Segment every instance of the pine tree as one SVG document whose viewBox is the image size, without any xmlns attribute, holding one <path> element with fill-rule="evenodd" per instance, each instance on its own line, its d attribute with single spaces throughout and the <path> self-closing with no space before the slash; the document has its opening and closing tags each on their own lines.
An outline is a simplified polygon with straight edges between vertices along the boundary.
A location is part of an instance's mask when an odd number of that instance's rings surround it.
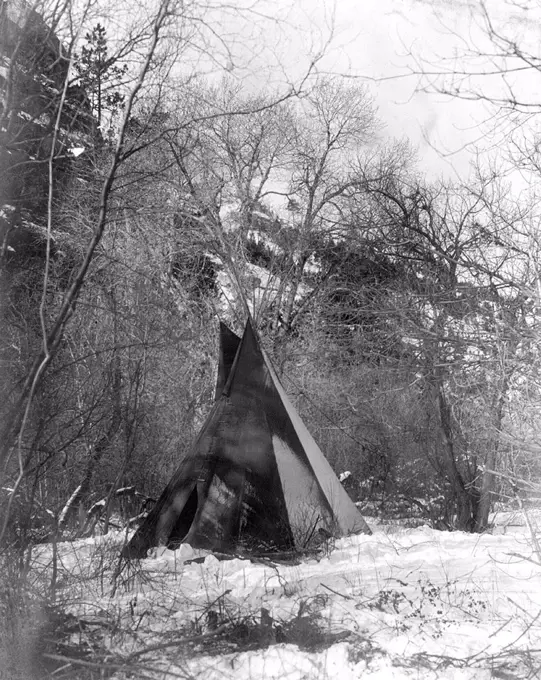
<svg viewBox="0 0 541 680">
<path fill-rule="evenodd" d="M 82 48 L 81 53 L 76 55 L 75 67 L 80 85 L 84 89 L 90 100 L 93 111 L 100 129 L 103 123 L 104 113 L 109 113 L 109 122 L 124 106 L 125 95 L 121 91 L 123 80 L 128 70 L 128 65 L 118 66 L 118 57 L 109 55 L 106 30 L 99 22 L 92 30 L 85 35 L 86 44 Z"/>
</svg>

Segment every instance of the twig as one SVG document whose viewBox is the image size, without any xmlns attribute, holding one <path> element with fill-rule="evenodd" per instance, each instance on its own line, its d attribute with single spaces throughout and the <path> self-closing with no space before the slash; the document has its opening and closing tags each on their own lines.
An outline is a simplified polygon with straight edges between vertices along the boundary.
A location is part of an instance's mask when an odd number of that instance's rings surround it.
<svg viewBox="0 0 541 680">
<path fill-rule="evenodd" d="M 538 567 L 541 566 L 540 562 L 530 557 L 527 557 L 518 553 L 514 552 L 506 553 L 509 557 L 514 557 L 524 561 L 527 561 L 532 563 Z"/>
<path fill-rule="evenodd" d="M 233 591 L 231 589 L 227 589 L 225 592 L 220 595 L 207 605 L 205 609 L 201 615 L 196 619 L 195 623 L 197 624 L 205 614 L 206 614 L 221 600 Z"/>
<path fill-rule="evenodd" d="M 175 647 L 180 645 L 212 638 L 224 632 L 227 628 L 227 624 L 224 623 L 212 632 L 177 639 L 177 640 L 149 646 L 144 649 L 135 652 L 128 656 L 126 660 L 127 663 L 145 654 L 171 647 Z"/>
<path fill-rule="evenodd" d="M 346 595 L 335 590 L 325 584 L 321 584 L 324 588 L 328 590 L 334 594 L 339 596 L 347 600 L 354 600 L 354 598 L 348 595 Z"/>
<path fill-rule="evenodd" d="M 76 665 L 91 669 L 116 671 L 121 670 L 128 671 L 127 665 L 127 661 L 121 662 L 115 662 L 107 660 L 100 662 L 93 662 L 75 658 L 71 658 L 55 654 L 44 653 L 43 657 L 59 662 L 63 662 L 67 665 Z M 159 669 L 138 664 L 135 670 L 140 671 L 146 671 L 150 673 L 164 672 Z M 175 672 L 168 668 L 167 673 L 168 677 L 180 678 L 182 680 L 186 680 L 186 676 Z M 140 678 L 143 676 L 139 675 L 136 677 Z"/>
<path fill-rule="evenodd" d="M 509 624 L 514 618 L 514 616 L 510 616 L 499 628 L 489 635 L 489 639 L 495 636 Z"/>
<path fill-rule="evenodd" d="M 538 563 L 541 564 L 541 546 L 537 537 L 536 529 L 533 525 L 530 518 L 529 514 L 524 505 L 522 500 L 518 494 L 516 494 L 516 498 L 519 505 L 519 507 L 522 512 L 529 530 L 531 539 L 538 559 Z"/>
<path fill-rule="evenodd" d="M 532 629 L 534 625 L 538 620 L 541 616 L 541 609 L 535 617 L 531 618 L 525 629 L 520 634 L 517 638 L 505 646 L 502 651 L 505 651 L 513 646 Z M 520 609 L 529 617 L 532 617 L 525 609 L 516 603 L 507 595 L 507 600 Z"/>
</svg>

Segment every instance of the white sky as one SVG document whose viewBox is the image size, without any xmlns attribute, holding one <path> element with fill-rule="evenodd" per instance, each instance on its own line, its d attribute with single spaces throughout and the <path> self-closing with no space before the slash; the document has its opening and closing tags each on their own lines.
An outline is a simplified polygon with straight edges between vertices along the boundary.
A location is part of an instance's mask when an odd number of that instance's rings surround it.
<svg viewBox="0 0 541 680">
<path fill-rule="evenodd" d="M 409 68 L 415 68 L 415 63 L 409 52 L 428 59 L 436 52 L 445 56 L 451 55 L 459 43 L 453 36 L 442 34 L 442 26 L 434 13 L 434 4 L 408 0 L 337 0 L 336 8 L 337 42 L 344 45 L 343 49 L 336 49 L 333 54 L 335 71 L 348 70 L 377 79 L 384 79 L 409 73 Z M 397 137 L 406 136 L 419 147 L 421 170 L 452 175 L 456 171 L 462 175 L 468 172 L 470 157 L 467 151 L 460 151 L 467 141 L 475 140 L 479 135 L 478 123 L 487 118 L 486 108 L 481 103 L 458 101 L 440 95 L 415 92 L 418 82 L 415 76 L 371 83 L 370 89 L 374 95 L 388 135 Z M 453 8 L 445 12 L 442 21 L 451 28 L 460 31 L 469 15 L 459 2 L 448 0 L 446 6 Z"/>
<path fill-rule="evenodd" d="M 345 49 L 336 53 L 336 70 L 340 70 L 340 61 L 349 61 L 348 68 L 377 79 L 408 73 L 408 66 L 414 67 L 413 59 L 406 54 L 410 50 L 418 50 L 422 53 L 428 52 L 432 41 L 436 39 L 436 24 L 429 7 L 418 5 L 402 0 L 365 0 L 362 4 L 351 0 L 339 0 L 337 7 L 338 40 L 345 39 Z M 370 89 L 376 99 L 381 117 L 386 125 L 386 131 L 389 136 L 400 137 L 405 135 L 418 145 L 423 167 L 427 169 L 452 173 L 451 164 L 461 170 L 467 169 L 468 159 L 464 153 L 444 160 L 441 154 L 461 148 L 464 142 L 464 136 L 476 123 L 474 116 L 481 114 L 478 106 L 455 102 L 441 96 L 431 95 L 416 91 L 417 79 L 412 77 L 384 80 L 370 84 Z M 439 150 L 432 149 L 427 140 Z"/>
<path fill-rule="evenodd" d="M 435 174 L 467 176 L 472 155 L 463 146 L 472 141 L 493 159 L 502 155 L 501 139 L 491 139 L 490 124 L 480 128 L 480 124 L 490 119 L 491 111 L 483 103 L 459 101 L 440 95 L 417 92 L 418 80 L 415 76 L 403 77 L 416 64 L 410 53 L 429 61 L 452 58 L 455 51 L 468 46 L 493 49 L 480 29 L 479 0 L 335 0 L 274 0 L 274 16 L 286 24 L 277 29 L 273 46 L 276 60 L 287 65 L 287 73 L 301 73 L 308 62 L 306 54 L 317 50 L 328 34 L 329 26 L 334 24 L 334 36 L 324 59 L 317 65 L 321 70 L 356 77 L 367 83 L 379 109 L 379 115 L 385 126 L 385 134 L 391 137 L 407 137 L 419 147 L 420 169 Z M 541 7 L 537 0 L 525 0 L 520 4 L 535 7 L 527 11 L 515 8 L 516 0 L 489 0 L 488 7 L 495 27 L 519 38 L 521 46 L 529 46 L 538 54 L 541 35 Z M 524 76 L 515 76 L 513 84 L 529 99 L 541 100 L 541 77 L 538 84 L 529 73 Z M 483 87 L 494 95 L 507 91 L 499 75 L 490 82 L 483 80 Z M 265 32 L 267 44 L 272 44 L 272 32 Z M 486 69 L 487 62 L 477 64 Z M 264 76 L 260 81 L 264 87 L 266 80 Z"/>
</svg>

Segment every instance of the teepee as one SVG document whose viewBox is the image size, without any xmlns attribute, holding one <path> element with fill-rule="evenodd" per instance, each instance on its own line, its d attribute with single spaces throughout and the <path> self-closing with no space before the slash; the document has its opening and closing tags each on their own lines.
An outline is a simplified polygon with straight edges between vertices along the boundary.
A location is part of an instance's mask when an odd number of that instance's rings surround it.
<svg viewBox="0 0 541 680">
<path fill-rule="evenodd" d="M 191 451 L 186 455 L 156 504 L 123 551 L 125 557 L 144 557 L 150 548 L 159 544 L 174 548 L 184 541 L 196 547 L 225 552 L 239 551 L 261 553 L 305 549 L 328 534 L 336 536 L 371 532 L 291 403 L 248 321 L 242 340 L 222 324 L 221 329 L 220 357 L 215 402 Z"/>
</svg>

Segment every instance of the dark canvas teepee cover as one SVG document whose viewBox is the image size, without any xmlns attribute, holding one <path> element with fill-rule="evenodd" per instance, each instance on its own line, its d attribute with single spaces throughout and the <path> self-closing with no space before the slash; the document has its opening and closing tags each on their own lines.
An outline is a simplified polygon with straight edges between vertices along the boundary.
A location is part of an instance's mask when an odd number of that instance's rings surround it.
<svg viewBox="0 0 541 680">
<path fill-rule="evenodd" d="M 153 509 L 122 552 L 126 557 L 144 557 L 149 548 L 156 545 L 176 547 L 183 541 L 197 547 L 226 552 L 241 549 L 257 552 L 303 549 L 318 538 L 321 532 L 339 535 L 370 531 L 368 527 L 293 407 L 248 322 L 242 340 L 222 325 L 216 401 L 190 453 L 186 455 Z"/>
</svg>

